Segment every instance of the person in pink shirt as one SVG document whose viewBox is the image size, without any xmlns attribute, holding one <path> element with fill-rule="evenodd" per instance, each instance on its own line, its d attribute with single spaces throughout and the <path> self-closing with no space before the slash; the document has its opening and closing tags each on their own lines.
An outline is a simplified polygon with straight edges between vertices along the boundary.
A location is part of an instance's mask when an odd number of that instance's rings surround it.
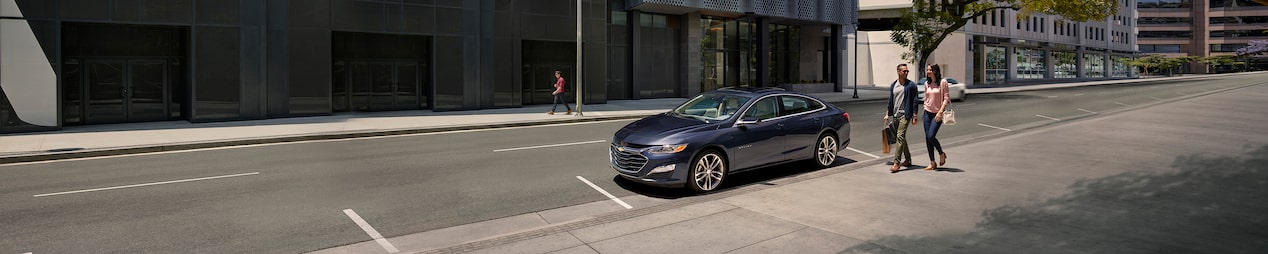
<svg viewBox="0 0 1268 254">
<path fill-rule="evenodd" d="M 930 64 L 926 69 L 925 93 L 923 107 L 925 112 L 923 115 L 925 134 L 925 138 L 930 160 L 930 165 L 923 169 L 928 170 L 936 170 L 940 165 L 945 165 L 947 156 L 944 152 L 939 141 L 936 137 L 938 131 L 942 124 L 942 115 L 946 108 L 950 104 L 949 93 L 949 83 L 942 78 L 940 67 L 935 64 Z M 935 161 L 934 154 L 935 150 L 938 154 L 939 160 Z"/>
<path fill-rule="evenodd" d="M 549 115 L 553 115 L 557 106 L 563 104 L 567 110 L 566 114 L 570 115 L 572 111 L 567 102 L 564 96 L 565 90 L 565 80 L 562 76 L 561 71 L 555 71 L 556 82 L 554 86 L 556 88 L 552 93 L 554 99 L 554 103 L 552 106 L 552 110 L 547 113 Z"/>
</svg>

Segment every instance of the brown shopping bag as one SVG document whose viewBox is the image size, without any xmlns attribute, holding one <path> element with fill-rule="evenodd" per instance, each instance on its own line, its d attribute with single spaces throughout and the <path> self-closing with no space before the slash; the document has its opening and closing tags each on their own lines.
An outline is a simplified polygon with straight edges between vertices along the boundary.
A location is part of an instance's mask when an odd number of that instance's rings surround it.
<svg viewBox="0 0 1268 254">
<path fill-rule="evenodd" d="M 882 130 L 882 150 L 883 154 L 889 154 L 891 151 L 891 144 L 896 143 L 896 135 L 895 130 L 891 127 L 891 123 L 888 121 L 886 121 Z"/>
<path fill-rule="evenodd" d="M 889 128 L 883 128 L 882 131 L 882 148 L 883 154 L 889 154 L 891 151 Z"/>
</svg>

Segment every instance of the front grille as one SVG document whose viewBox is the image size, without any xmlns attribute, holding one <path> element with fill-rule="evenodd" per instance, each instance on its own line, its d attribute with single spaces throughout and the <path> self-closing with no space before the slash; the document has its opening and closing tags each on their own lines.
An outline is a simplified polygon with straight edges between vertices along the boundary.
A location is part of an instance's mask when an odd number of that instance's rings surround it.
<svg viewBox="0 0 1268 254">
<path fill-rule="evenodd" d="M 640 153 L 640 149 L 636 149 L 627 147 L 622 152 L 617 145 L 612 145 L 610 148 L 610 160 L 614 168 L 624 173 L 630 174 L 634 174 L 640 171 L 648 161 L 648 159 Z"/>
</svg>

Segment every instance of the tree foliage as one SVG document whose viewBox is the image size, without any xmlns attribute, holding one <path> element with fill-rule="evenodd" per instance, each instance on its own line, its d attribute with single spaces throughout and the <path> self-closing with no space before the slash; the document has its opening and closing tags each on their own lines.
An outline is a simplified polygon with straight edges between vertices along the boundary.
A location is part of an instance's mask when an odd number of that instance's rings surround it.
<svg viewBox="0 0 1268 254">
<path fill-rule="evenodd" d="M 1001 9 L 1019 10 L 1018 20 L 1024 19 L 1034 14 L 1043 14 L 1060 16 L 1069 21 L 1080 22 L 1092 20 L 1103 20 L 1118 12 L 1118 0 L 1079 0 L 1075 1 L 1065 0 L 913 0 L 913 9 L 903 14 L 891 35 L 891 40 L 907 49 L 901 56 L 908 61 L 918 62 L 918 68 L 923 68 L 928 57 L 947 36 L 963 27 L 973 19 Z"/>
</svg>

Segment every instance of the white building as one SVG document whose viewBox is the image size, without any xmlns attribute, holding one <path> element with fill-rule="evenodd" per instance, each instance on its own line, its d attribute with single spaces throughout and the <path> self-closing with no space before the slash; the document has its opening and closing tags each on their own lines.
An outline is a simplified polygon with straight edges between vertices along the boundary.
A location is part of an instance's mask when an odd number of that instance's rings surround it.
<svg viewBox="0 0 1268 254">
<path fill-rule="evenodd" d="M 954 78 L 970 86 L 1037 83 L 1130 78 L 1136 76 L 1133 69 L 1118 60 L 1131 57 L 1136 50 L 1136 0 L 1120 0 L 1119 12 L 1102 21 L 1071 22 L 1056 16 L 1037 14 L 1023 20 L 1017 20 L 1018 11 L 1003 9 L 979 17 L 945 39 L 930 57 L 928 63 L 941 65 L 945 77 Z M 895 67 L 901 63 L 915 64 L 902 59 L 901 54 L 906 49 L 890 40 L 891 29 L 903 12 L 911 9 L 912 2 L 881 0 L 860 0 L 859 27 L 857 46 L 858 82 L 860 86 L 886 86 L 895 79 Z M 913 74 L 908 78 L 917 79 L 924 74 Z"/>
</svg>

